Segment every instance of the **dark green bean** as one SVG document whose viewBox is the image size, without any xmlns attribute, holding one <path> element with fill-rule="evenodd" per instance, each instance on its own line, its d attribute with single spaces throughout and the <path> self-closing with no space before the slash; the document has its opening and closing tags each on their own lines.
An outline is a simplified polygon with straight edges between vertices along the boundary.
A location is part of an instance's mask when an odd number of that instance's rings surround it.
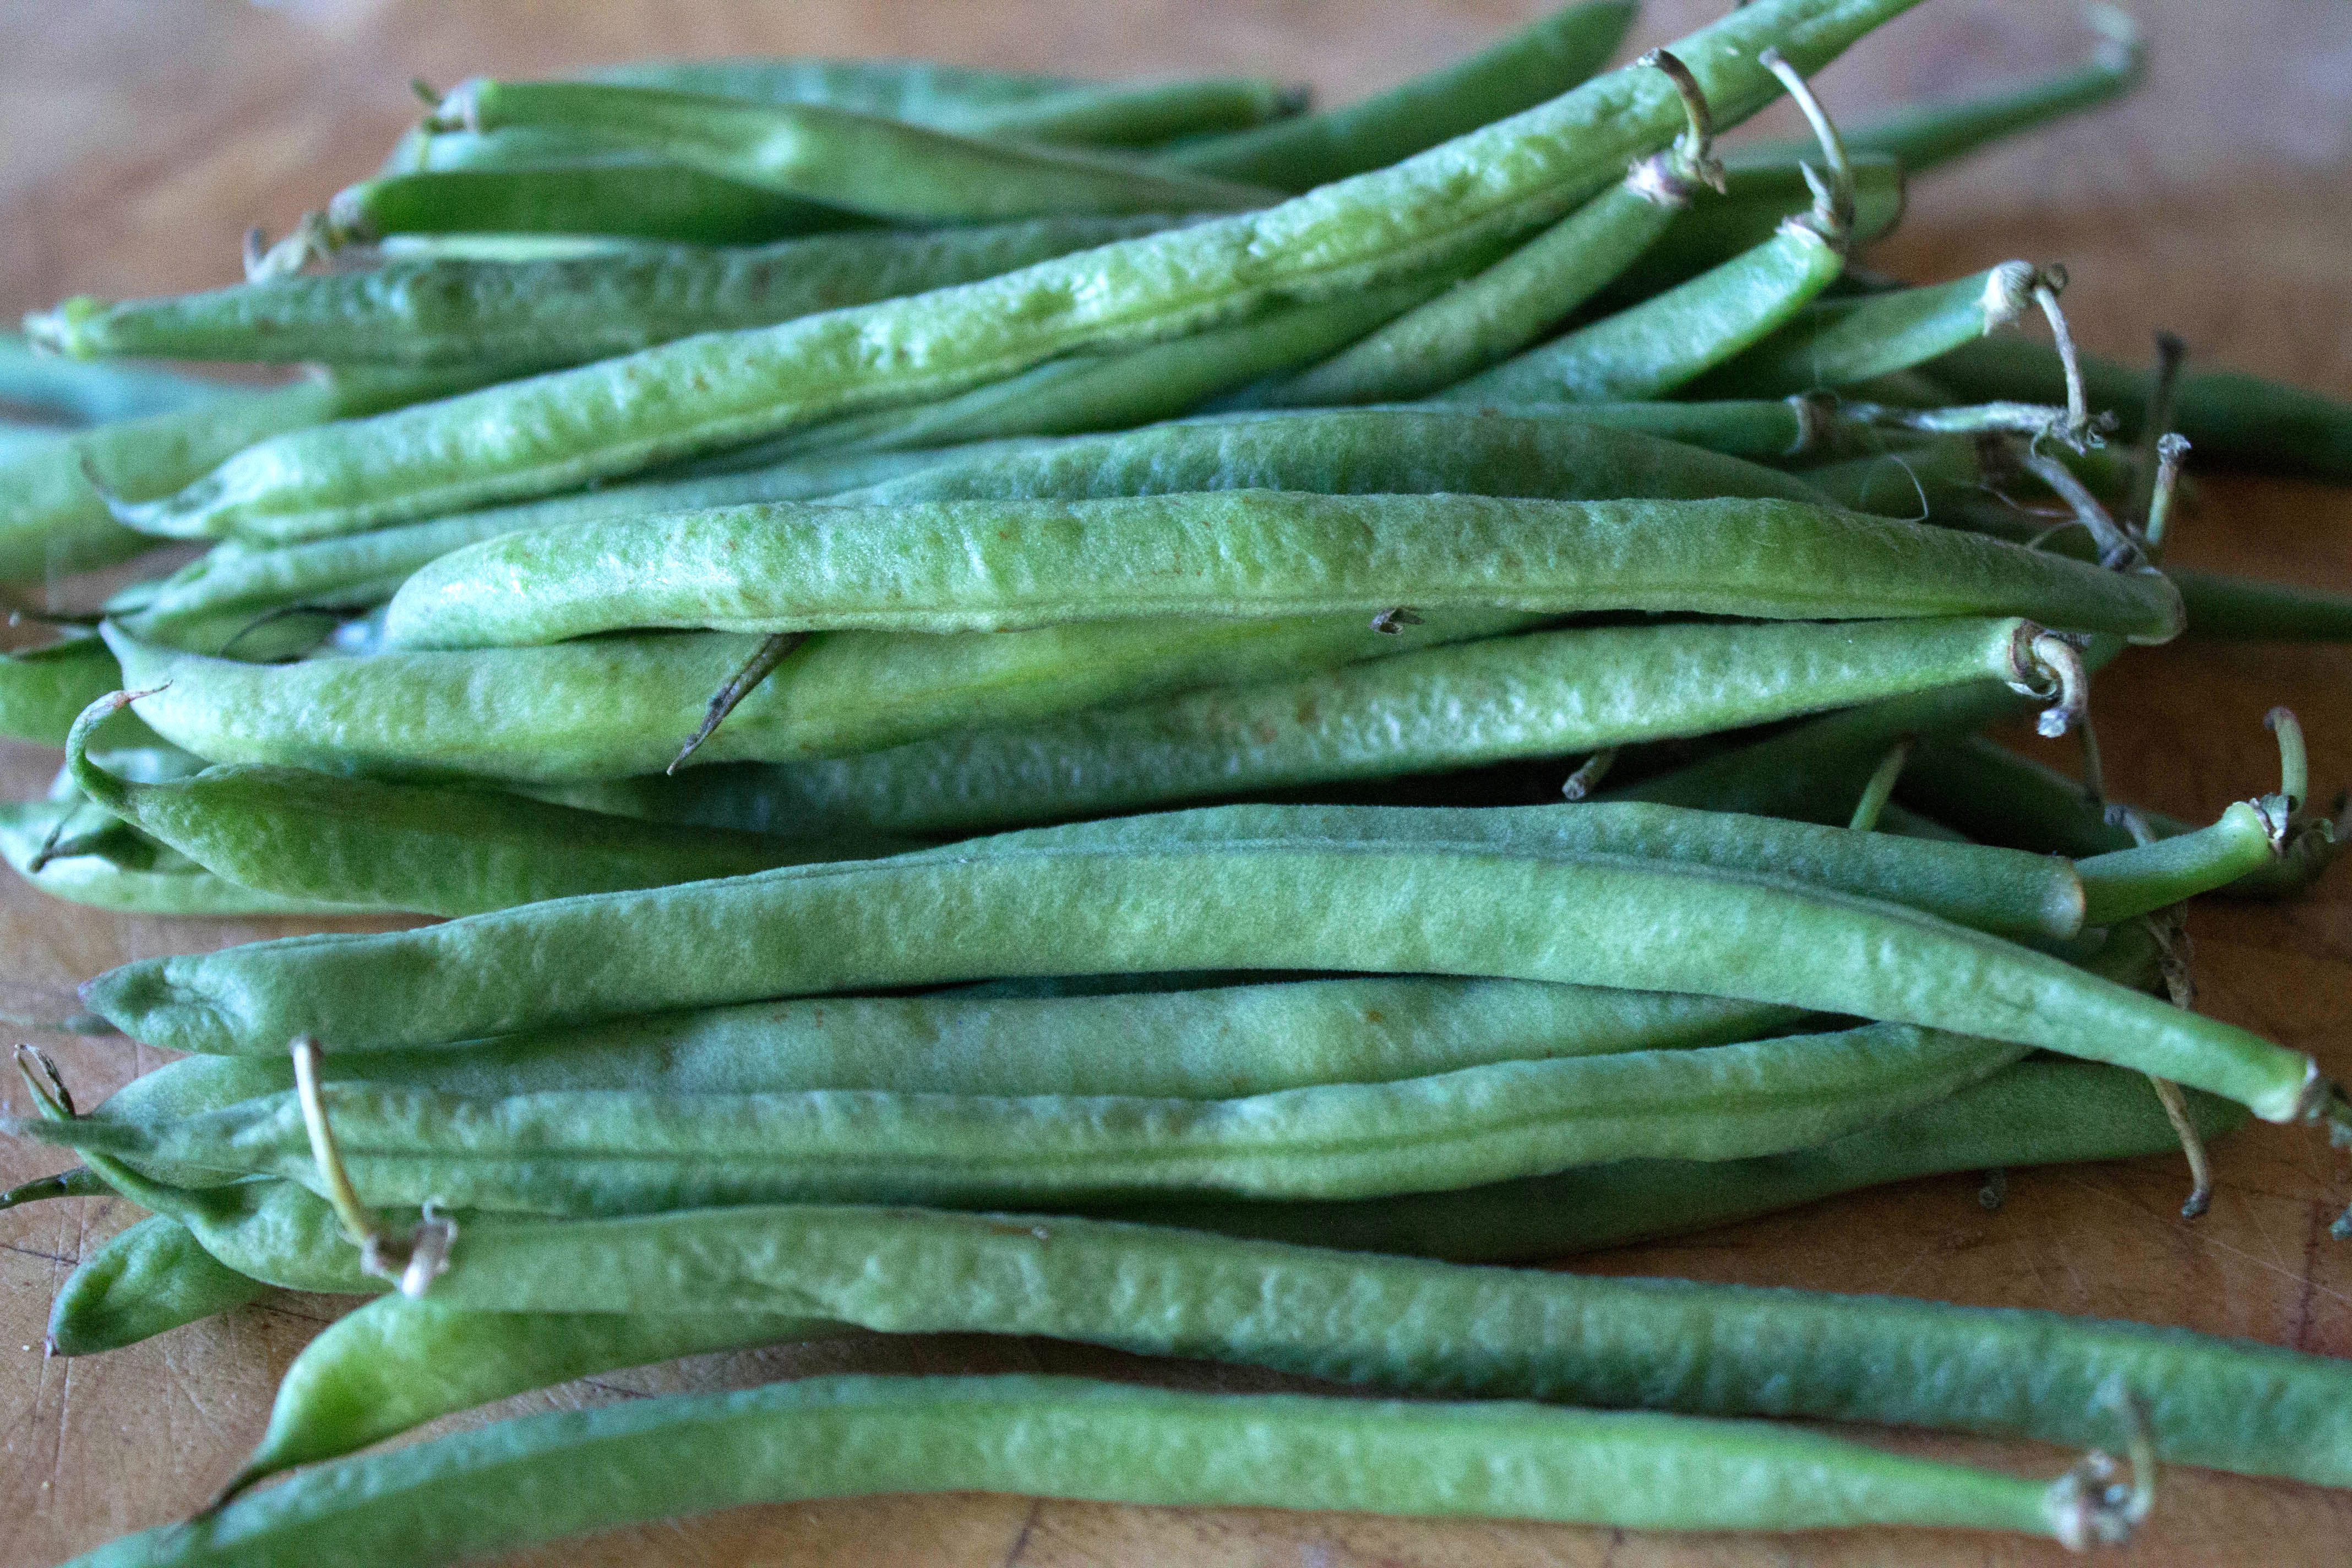
<svg viewBox="0 0 2352 1568">
<path fill-rule="evenodd" d="M 1886 1453 L 1801 1429 L 1627 1412 L 1575 1411 L 1513 1403 L 1381 1403 L 1307 1395 L 1197 1394 L 1055 1377 L 818 1377 L 739 1393 L 665 1397 L 518 1419 L 381 1456 L 345 1461 L 192 1521 L 123 1539 L 73 1562 L 72 1568 L 296 1565 L 331 1558 L 352 1568 L 415 1568 L 607 1527 L 738 1504 L 886 1492 L 990 1490 L 1140 1504 L 1332 1509 L 1412 1516 L 1538 1519 L 1647 1528 L 1792 1530 L 1885 1524 L 2005 1529 L 2075 1544 L 2126 1538 L 2146 1505 L 2136 1491 L 2074 1472 L 2047 1483 Z"/>
<path fill-rule="evenodd" d="M 178 534 L 270 533 L 283 537 L 345 531 L 558 491 L 866 409 L 948 396 L 1075 351 L 1136 345 L 1224 324 L 1276 300 L 1328 299 L 1402 277 L 1428 276 L 1557 218 L 1681 128 L 1683 107 L 1663 75 L 1647 68 L 1609 73 L 1540 107 L 1391 166 L 1274 206 L 1098 248 L 989 280 L 736 334 L 710 334 L 441 405 L 431 414 L 347 424 L 327 437 L 284 437 L 255 447 L 171 499 L 131 510 L 144 527 Z M 1676 46 L 1723 123 L 1747 117 L 1779 89 L 1754 51 L 1769 42 L 1804 67 L 1816 67 L 1913 0 L 1759 0 Z"/>
<path fill-rule="evenodd" d="M 380 175 L 340 190 L 330 204 L 328 226 L 334 242 L 350 245 L 409 235 L 497 234 L 604 235 L 695 245 L 757 245 L 856 225 L 856 218 L 835 210 L 691 169 L 649 162 L 603 162 L 546 168 L 435 170 Z"/>
<path fill-rule="evenodd" d="M 0 1211 L 32 1203 L 68 1197 L 113 1195 L 113 1189 L 86 1167 L 76 1167 L 54 1175 L 33 1179 L 0 1193 Z"/>
<path fill-rule="evenodd" d="M 79 357 L 136 353 L 194 359 L 421 364 L 499 361 L 553 366 L 625 353 L 697 332 L 746 328 L 993 276 L 1044 259 L 1171 226 L 1169 218 L 1076 216 L 912 234 L 888 231 L 818 236 L 747 250 L 650 247 L 583 258 L 513 264 L 440 259 L 390 262 L 375 268 L 249 283 L 200 294 L 112 303 L 80 295 L 27 321 L 27 329 L 45 347 Z"/>
<path fill-rule="evenodd" d="M 2168 565 L 2166 572 L 2179 590 L 2189 619 L 2184 636 L 2209 638 L 2338 642 L 2352 641 L 2352 596 L 2298 584 L 2261 580 Z"/>
<path fill-rule="evenodd" d="M 1168 150 L 1159 160 L 1166 165 L 1297 192 L 1383 167 L 1570 91 L 1605 66 L 1627 33 L 1638 7 L 1628 0 L 1590 0 L 1562 6 L 1461 60 L 1339 108 L 1277 121 L 1254 130 L 1200 139 Z"/>
<path fill-rule="evenodd" d="M 154 1215 L 122 1230 L 82 1260 L 53 1297 L 46 1345 L 51 1354 L 79 1356 L 121 1348 L 250 1302 L 270 1289 L 214 1259 L 176 1220 Z"/>
<path fill-rule="evenodd" d="M 2061 627 L 2165 641 L 2179 627 L 2178 596 L 2160 574 L 2116 573 L 1961 532 L 1777 500 L 1570 501 L 1457 494 L 1332 496 L 1241 489 L 1105 500 L 776 503 L 505 534 L 457 551 L 420 569 L 393 597 L 383 626 L 387 647 L 416 649 L 528 646 L 625 629 L 1000 631 L 1123 616 L 1372 614 L 1405 602 L 1425 611 L 1515 610 L 1552 616 L 1631 610 L 1782 620 L 2024 616 Z"/>
<path fill-rule="evenodd" d="M 146 646 L 111 625 L 103 629 L 131 688 L 148 691 L 138 710 L 166 737 L 207 760 L 426 779 L 465 775 L 527 781 L 607 778 L 660 771 L 700 718 L 707 700 L 757 647 L 760 638 L 722 633 L 601 638 L 542 648 L 337 658 L 262 668 Z M 1358 616 L 1252 621 L 1187 618 L 1083 623 L 1019 633 L 948 636 L 837 633 L 810 638 L 742 704 L 699 753 L 706 762 L 849 754 L 973 724 L 1038 718 L 1114 700 L 1321 668 L 1516 629 L 1529 616 L 1480 613 L 1433 616 L 1396 636 L 1382 636 Z"/>
<path fill-rule="evenodd" d="M 2020 623 L 1965 621 L 1761 626 L 1680 624 L 1528 633 L 1312 675 L 1266 679 L 1011 727 L 976 728 L 839 759 L 638 781 L 604 792 L 604 807 L 775 832 L 961 832 L 1350 779 L 1373 779 L 1729 729 L 1899 694 L 1975 689 L 1979 680 L 2038 681 L 2014 663 Z M 1844 791 L 1841 805 L 1811 820 L 1844 822 L 1860 777 L 1831 786 Z M 1676 804 L 1755 808 L 1693 792 Z"/>
</svg>

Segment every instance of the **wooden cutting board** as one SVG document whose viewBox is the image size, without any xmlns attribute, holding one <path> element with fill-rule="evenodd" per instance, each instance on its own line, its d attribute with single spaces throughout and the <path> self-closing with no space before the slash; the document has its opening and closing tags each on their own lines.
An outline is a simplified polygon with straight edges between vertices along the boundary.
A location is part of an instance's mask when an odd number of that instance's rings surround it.
<svg viewBox="0 0 2352 1568">
<path fill-rule="evenodd" d="M 0 305 L 35 309 L 69 292 L 151 293 L 231 281 L 238 236 L 254 222 L 276 231 L 371 166 L 414 111 L 407 79 L 536 73 L 644 53 L 901 54 L 1084 74 L 1246 69 L 1312 81 L 1328 102 L 1475 47 L 1537 9 L 1522 0 L 803 0 L 791 5 L 638 0 L 451 6 L 411 0 L 18 0 L 0 10 Z M 2137 359 L 2156 324 L 2182 331 L 2200 356 L 2352 396 L 2352 11 L 2298 0 L 2137 0 L 2156 50 L 2155 83 L 2135 104 L 1918 183 L 1906 226 L 1873 263 L 1925 280 L 2016 256 L 2068 264 L 2076 327 L 2094 347 Z M 2000 1212 L 1980 1208 L 1974 1178 L 1932 1179 L 1685 1239 L 1579 1260 L 1580 1269 L 1867 1291 L 2127 1317 L 2352 1355 L 2352 1251 L 2326 1239 L 2326 1222 L 2352 1192 L 2352 1165 L 2309 1131 L 2255 1126 L 2221 1145 L 2213 1212 L 2185 1224 L 2177 1160 L 2014 1173 Z M 750 1509 L 544 1549 L 516 1561 L 560 1564 L 1272 1564 L 1603 1568 L 2055 1563 L 2055 1548 L 1991 1537 L 1888 1532 L 1672 1538 L 1599 1531 L 1235 1510 L 1157 1510 L 964 1495 Z M 0 1568 L 37 1568 L 198 1506 L 259 1435 L 277 1373 L 343 1301 L 287 1295 L 100 1358 L 45 1361 L 39 1346 L 51 1295 L 80 1256 L 136 1215 L 122 1203 L 68 1202 L 0 1215 Z M 2311 646 L 2185 644 L 2134 654 L 2100 680 L 2096 709 L 2111 778 L 2129 799 L 2192 817 L 2271 785 L 2274 765 L 2260 716 L 2281 701 L 2305 716 L 2321 795 L 2352 780 L 2352 651 Z M 2194 916 L 2203 1006 L 2352 1072 L 2352 871 L 2293 907 L 2211 905 Z M 2044 68 L 2082 47 L 2061 7 L 2020 0 L 1930 0 L 1824 77 L 1829 103 L 1842 115 Z M 1092 1372 L 1227 1389 L 1278 1385 L 1246 1371 L 1153 1364 L 1049 1343 L 933 1338 L 727 1357 L 597 1379 L 512 1402 L 500 1415 L 832 1370 Z M 2173 1469 L 2133 1563 L 2342 1563 L 2352 1548 L 2352 1494 Z M 48 901 L 10 879 L 0 884 L 0 1014 L 58 1016 L 73 984 L 116 962 L 289 932 L 291 924 L 117 919 Z M 2352 591 L 2352 492 L 2211 477 L 2177 558 Z M 86 1100 L 157 1060 L 130 1042 L 40 1036 Z M 2054 1473 L 2066 1457 L 2032 1447 L 1869 1434 L 1895 1447 Z M 1635 44 L 1667 40 L 1721 6 L 1653 0 Z M 11 795 L 42 789 L 56 753 L 0 747 Z M 0 1144 L 0 1184 L 59 1166 L 48 1152 Z"/>
</svg>

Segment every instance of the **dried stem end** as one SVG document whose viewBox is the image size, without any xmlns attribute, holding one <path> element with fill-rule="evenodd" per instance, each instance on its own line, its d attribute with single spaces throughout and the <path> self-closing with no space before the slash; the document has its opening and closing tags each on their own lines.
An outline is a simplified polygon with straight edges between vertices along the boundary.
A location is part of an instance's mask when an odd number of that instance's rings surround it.
<svg viewBox="0 0 2352 1568">
<path fill-rule="evenodd" d="M 1643 56 L 1636 64 L 1656 68 L 1666 74 L 1683 100 L 1688 122 L 1686 130 L 1670 149 L 1637 162 L 1628 173 L 1627 186 L 1636 194 L 1658 205 L 1675 209 L 1686 205 L 1700 186 L 1723 195 L 1727 189 L 1724 168 L 1710 153 L 1714 131 L 1711 111 L 1698 81 L 1682 60 L 1662 47 Z"/>
<path fill-rule="evenodd" d="M 1825 177 L 1809 163 L 1799 165 L 1815 198 L 1812 210 L 1802 217 L 1789 221 L 1809 228 L 1843 253 L 1852 242 L 1856 207 L 1854 177 L 1841 134 L 1801 75 L 1774 48 L 1766 48 L 1757 59 L 1780 80 L 1808 121 L 1822 149 L 1829 173 Z"/>
<path fill-rule="evenodd" d="M 327 1116 L 319 1074 L 321 1053 L 317 1041 L 308 1036 L 297 1037 L 290 1046 L 299 1101 L 314 1159 L 329 1200 L 347 1235 L 360 1249 L 362 1273 L 393 1281 L 401 1294 L 413 1299 L 424 1295 L 432 1279 L 446 1269 L 457 1232 L 455 1221 L 434 1214 L 428 1205 L 423 1221 L 404 1238 L 389 1238 L 360 1200 L 339 1153 Z"/>
</svg>

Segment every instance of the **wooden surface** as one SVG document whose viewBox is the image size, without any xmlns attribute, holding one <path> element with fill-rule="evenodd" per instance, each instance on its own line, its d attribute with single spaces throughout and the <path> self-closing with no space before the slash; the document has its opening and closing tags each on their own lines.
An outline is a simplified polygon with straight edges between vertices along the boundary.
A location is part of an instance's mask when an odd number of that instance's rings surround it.
<svg viewBox="0 0 2352 1568">
<path fill-rule="evenodd" d="M 647 52 L 901 53 L 1078 73 L 1244 68 L 1309 79 L 1328 99 L 1378 85 L 1477 44 L 1535 9 L 1521 0 L 801 0 L 793 5 L 621 0 L 446 5 L 416 0 L 16 0 L 0 10 L 0 307 L 32 309 L 69 291 L 151 292 L 226 282 L 246 225 L 284 226 L 373 162 L 413 111 L 406 79 L 537 71 Z M 2157 52 L 2156 85 L 2133 106 L 1919 183 L 1906 226 L 1873 259 L 1923 280 L 2021 256 L 2073 268 L 2068 307 L 2092 345 L 2137 358 L 2152 325 L 2181 331 L 2200 355 L 2352 396 L 2352 10 L 2298 0 L 2137 0 Z M 2352 1171 L 2312 1132 L 2255 1126 L 2221 1145 L 2213 1213 L 2184 1224 L 2177 1161 L 2015 1173 L 2005 1209 L 1986 1214 L 1969 1177 L 1925 1181 L 1682 1240 L 1582 1260 L 1584 1269 L 1873 1291 L 2129 1317 L 2352 1355 L 2352 1253 L 2324 1234 Z M 571 1564 L 1252 1564 L 1621 1568 L 2054 1563 L 2056 1549 L 2000 1538 L 1910 1533 L 1667 1539 L 1589 1530 L 1217 1510 L 1156 1510 L 960 1495 L 752 1509 L 542 1550 L 520 1561 Z M 284 1296 L 98 1359 L 44 1361 L 39 1345 L 52 1292 L 85 1252 L 135 1215 L 124 1204 L 69 1201 L 0 1215 L 0 1568 L 37 1568 L 198 1505 L 258 1436 L 278 1372 L 341 1302 Z M 2305 716 L 2321 795 L 2352 779 L 2352 651 L 2258 645 L 2183 645 L 2133 655 L 2101 680 L 2095 702 L 2111 776 L 2130 799 L 2190 816 L 2272 785 L 2263 709 L 2285 701 Z M 2352 874 L 2343 870 L 2294 908 L 2212 906 L 2194 917 L 2204 1006 L 2352 1072 Z M 1824 78 L 1840 113 L 2045 67 L 2080 46 L 2058 5 L 1929 0 Z M 1239 1370 L 1157 1367 L 1051 1344 L 936 1339 L 702 1359 L 681 1368 L 614 1375 L 516 1401 L 500 1415 L 833 1369 L 1104 1371 L 1237 1388 L 1273 1385 Z M 2133 1564 L 2343 1563 L 2352 1536 L 2352 1496 L 2172 1469 Z M 58 1017 L 74 984 L 117 961 L 281 933 L 289 925 L 110 919 L 47 901 L 11 879 L 0 887 L 0 1015 Z M 2178 559 L 2352 589 L 2352 494 L 2215 479 L 2176 547 Z M 156 1059 L 132 1043 L 42 1036 L 85 1100 Z M 1888 1443 L 2054 1473 L 2064 1457 L 2044 1448 L 1885 1435 Z M 17 796 L 43 787 L 56 754 L 0 748 L 0 774 Z M 1636 41 L 1663 40 L 1720 6 L 1653 1 Z M 47 1151 L 0 1146 L 0 1184 L 62 1164 Z"/>
</svg>

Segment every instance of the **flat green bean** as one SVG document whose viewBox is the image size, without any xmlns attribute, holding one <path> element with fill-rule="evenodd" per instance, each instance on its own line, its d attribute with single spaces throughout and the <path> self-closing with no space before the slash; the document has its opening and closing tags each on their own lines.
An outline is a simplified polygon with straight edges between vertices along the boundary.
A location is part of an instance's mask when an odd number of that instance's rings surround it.
<svg viewBox="0 0 2352 1568">
<path fill-rule="evenodd" d="M 1560 7 L 1460 60 L 1354 102 L 1244 132 L 1199 139 L 1164 151 L 1159 162 L 1170 166 L 1298 191 L 1386 166 L 1568 92 L 1604 68 L 1622 40 L 1638 9 L 1627 0 L 1590 0 Z"/>
<path fill-rule="evenodd" d="M 0 855 L 17 874 L 45 892 L 74 903 L 121 913 L 194 916 L 323 915 L 352 912 L 349 905 L 268 893 L 238 886 L 129 828 L 66 855 L 45 854 L 53 838 L 82 808 L 79 804 L 0 803 Z"/>
<path fill-rule="evenodd" d="M 1276 300 L 1328 299 L 1400 277 L 1426 275 L 1555 219 L 1679 130 L 1683 107 L 1662 74 L 1645 68 L 1613 72 L 1535 109 L 1405 161 L 1268 208 L 1109 246 L 991 279 L 737 334 L 709 334 L 440 405 L 432 413 L 348 424 L 326 437 L 286 437 L 257 446 L 173 497 L 131 510 L 143 527 L 178 534 L 334 532 L 557 491 L 868 408 L 947 396 L 1076 350 L 1139 344 L 1232 321 Z M 1721 122 L 1737 122 L 1779 90 L 1754 52 L 1769 42 L 1803 68 L 1815 68 L 1912 0 L 1759 0 L 1677 45 Z"/>
<path fill-rule="evenodd" d="M 1068 215 L 1235 211 L 1267 206 L 1282 198 L 1275 190 L 1070 147 L 974 137 L 825 104 L 766 104 L 662 89 L 561 81 L 505 81 L 478 79 L 463 84 L 442 103 L 430 124 L 474 132 L 541 126 L 613 142 L 707 174 L 851 213 L 907 223 L 999 221 Z"/>
<path fill-rule="evenodd" d="M 111 625 L 103 629 L 130 688 L 150 691 L 137 710 L 162 734 L 205 759 L 421 779 L 468 776 L 529 781 L 609 778 L 660 771 L 700 720 L 707 700 L 759 646 L 754 636 L 646 634 L 536 648 L 331 658 L 264 668 L 143 645 Z M 1019 633 L 941 636 L 840 633 L 808 638 L 735 712 L 698 753 L 705 761 L 790 759 L 854 753 L 991 720 L 1011 721 L 1223 681 L 1272 678 L 1511 630 L 1528 624 L 1526 616 L 1482 613 L 1436 616 L 1387 637 L 1357 616 L 1245 622 L 1193 618 L 1083 623 Z"/>
<path fill-rule="evenodd" d="M 44 745 L 60 745 L 77 714 L 98 698 L 121 687 L 120 669 L 102 641 L 93 635 L 70 635 L 41 647 L 0 654 L 0 737 Z"/>
<path fill-rule="evenodd" d="M 835 759 L 635 781 L 605 791 L 604 807 L 775 832 L 963 832 L 1233 795 L 1420 773 L 1732 729 L 1854 703 L 2002 682 L 1989 689 L 2013 701 L 2011 683 L 2039 679 L 2016 661 L 2022 623 L 1974 621 L 1761 625 L 1690 624 L 1532 632 L 1306 676 L 1272 677 L 1025 724 L 976 728 Z M 1790 815 L 1693 791 L 1674 803 Z M 1810 819 L 1844 821 L 1860 779 L 1843 784 L 1843 805 Z"/>
<path fill-rule="evenodd" d="M 2073 1474 L 2047 1483 L 1882 1452 L 1805 1430 L 1637 1413 L 1573 1411 L 1512 1403 L 1381 1403 L 1304 1395 L 1201 1394 L 1045 1377 L 890 1378 L 817 1377 L 740 1393 L 671 1396 L 516 1419 L 381 1456 L 348 1460 L 191 1521 L 122 1539 L 72 1562 L 71 1568 L 299 1565 L 329 1556 L 353 1568 L 436 1563 L 603 1528 L 738 1504 L 886 1492 L 988 1490 L 1139 1504 L 1332 1509 L 1409 1516 L 1538 1519 L 1645 1528 L 1794 1530 L 1884 1524 L 2003 1529 L 2077 1543 L 2126 1537 L 2137 1509 Z"/>
<path fill-rule="evenodd" d="M 2308 1057 L 2076 972 L 2060 961 L 1905 909 L 1749 874 L 1601 856 L 1537 858 L 1466 847 L 1343 845 L 1327 840 L 1202 846 L 1001 849 L 778 871 L 674 889 L 588 896 L 392 934 L 313 937 L 123 964 L 84 985 L 89 1008 L 148 1044 L 224 1054 L 273 1054 L 302 1034 L 350 1049 L 439 1043 L 667 1008 L 1006 975 L 1241 967 L 1488 975 L 1728 996 L 1968 1033 L 2126 1065 L 2237 1100 L 2268 1121 L 2315 1115 L 2328 1089 Z"/>
<path fill-rule="evenodd" d="M 2181 622 L 2176 592 L 2158 573 L 2116 573 L 1974 535 L 1799 503 L 1763 500 L 1570 501 L 1451 494 L 1329 496 L 1242 489 L 1105 500 L 773 503 L 506 534 L 457 550 L 418 570 L 392 598 L 383 627 L 388 647 L 420 649 L 529 646 L 626 629 L 999 631 L 1128 616 L 1370 615 L 1402 603 L 1433 611 L 1514 610 L 1551 616 L 1630 610 L 1788 620 L 2022 615 L 2059 627 L 2166 641 Z"/>
<path fill-rule="evenodd" d="M 81 1261 L 52 1299 L 46 1345 L 51 1354 L 79 1356 L 121 1348 L 247 1303 L 270 1289 L 215 1260 L 176 1220 L 154 1215 L 122 1230 Z"/>
<path fill-rule="evenodd" d="M 450 259 L 394 260 L 373 268 L 242 284 L 201 294 L 113 302 L 79 295 L 26 321 L 35 342 L 76 358 L 133 353 L 194 359 L 424 365 L 497 361 L 552 366 L 625 353 L 701 331 L 742 329 L 993 276 L 1044 259 L 1169 226 L 1178 219 L 1078 216 L 911 234 L 889 230 L 819 236 L 746 249 L 654 247 L 572 259 L 509 264 Z"/>
<path fill-rule="evenodd" d="M 953 1331 L 1039 1334 L 1148 1353 L 1213 1358 L 1424 1394 L 1531 1397 L 1598 1405 L 1864 1421 L 2077 1443 L 2113 1435 L 2099 1391 L 2118 1376 L 2143 1405 L 2158 1455 L 2168 1460 L 2341 1486 L 2352 1468 L 2352 1372 L 2342 1360 L 2173 1329 L 2037 1311 L 1963 1307 L 1892 1298 L 1454 1265 L 1327 1250 L 1092 1219 L 778 1206 L 552 1223 L 487 1217 L 459 1234 L 433 1299 L 506 1311 L 684 1310 L 807 1312 L 890 1333 Z"/>
</svg>

